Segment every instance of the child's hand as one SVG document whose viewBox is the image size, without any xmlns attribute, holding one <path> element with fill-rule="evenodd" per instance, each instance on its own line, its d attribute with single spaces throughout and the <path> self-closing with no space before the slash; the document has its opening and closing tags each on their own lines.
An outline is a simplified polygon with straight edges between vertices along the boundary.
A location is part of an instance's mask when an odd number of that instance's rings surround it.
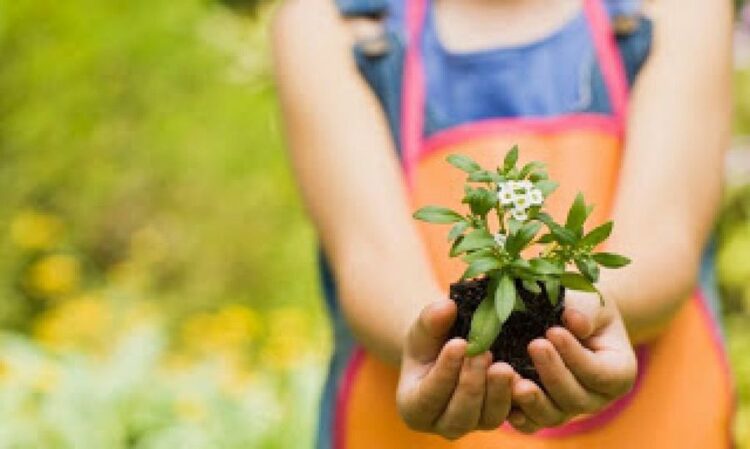
<svg viewBox="0 0 750 449">
<path fill-rule="evenodd" d="M 528 433 L 535 432 L 541 428 L 559 425 L 576 415 L 596 412 L 629 391 L 634 383 L 637 371 L 637 362 L 625 328 L 616 306 L 611 300 L 601 307 L 597 295 L 571 291 L 566 294 L 566 307 L 562 318 L 566 328 L 556 327 L 547 331 L 546 339 L 538 339 L 529 344 L 529 352 L 548 393 L 546 393 L 530 380 L 518 379 L 513 384 L 513 400 L 515 407 L 508 420 L 517 430 Z"/>
<path fill-rule="evenodd" d="M 490 366 L 491 358 L 489 352 L 473 358 L 465 358 L 466 341 L 454 338 L 445 344 L 445 339 L 455 318 L 456 308 L 452 301 L 443 300 L 425 307 L 416 321 L 411 327 L 405 341 L 397 397 L 397 402 L 400 413 L 407 425 L 414 430 L 438 434 L 451 440 L 477 429 L 488 430 L 495 429 L 504 422 L 510 410 L 512 381 L 517 374 L 507 363 L 495 363 Z"/>
</svg>

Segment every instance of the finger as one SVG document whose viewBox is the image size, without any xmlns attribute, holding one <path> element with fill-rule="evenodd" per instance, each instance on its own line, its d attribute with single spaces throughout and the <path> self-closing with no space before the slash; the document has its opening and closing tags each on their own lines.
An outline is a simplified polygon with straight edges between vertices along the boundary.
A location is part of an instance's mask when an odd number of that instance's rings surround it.
<svg viewBox="0 0 750 449">
<path fill-rule="evenodd" d="M 408 425 L 416 430 L 429 430 L 434 423 L 446 408 L 458 383 L 467 343 L 462 339 L 453 339 L 446 343 L 433 366 L 422 377 L 415 368 L 410 371 L 405 367 L 402 371 L 402 381 L 399 385 L 398 404 L 401 416 Z"/>
<path fill-rule="evenodd" d="M 513 428 L 520 432 L 527 434 L 532 434 L 538 431 L 541 427 L 530 419 L 524 415 L 524 413 L 519 410 L 512 410 L 508 418 L 508 422 L 510 423 Z"/>
<path fill-rule="evenodd" d="M 421 363 L 431 363 L 436 357 L 443 346 L 448 333 L 455 319 L 456 313 L 456 306 L 454 302 L 446 299 L 434 302 L 426 306 L 421 312 L 418 318 L 411 327 L 407 336 L 404 349 L 406 357 L 414 359 Z"/>
<path fill-rule="evenodd" d="M 476 428 L 481 414 L 486 388 L 486 370 L 492 358 L 488 351 L 481 355 L 464 359 L 464 363 L 459 377 L 458 384 L 449 403 L 443 414 L 437 420 L 435 428 L 438 433 L 450 439 L 455 439 Z"/>
<path fill-rule="evenodd" d="M 566 327 L 578 338 L 584 340 L 592 336 L 599 326 L 602 316 L 603 308 L 597 295 L 592 293 L 574 292 L 566 294 L 565 303 L 565 308 L 562 316 L 562 320 Z"/>
<path fill-rule="evenodd" d="M 485 396 L 481 416 L 479 422 L 479 428 L 485 430 L 497 429 L 505 420 L 510 410 L 512 385 L 515 373 L 512 367 L 506 363 L 493 363 L 487 371 L 487 379 Z"/>
<path fill-rule="evenodd" d="M 587 413 L 597 410 L 606 402 L 604 398 L 593 392 L 588 392 L 579 382 L 566 365 L 550 341 L 543 339 L 535 339 L 529 346 L 529 353 L 548 394 L 559 408 L 565 412 L 574 414 Z"/>
<path fill-rule="evenodd" d="M 565 364 L 586 389 L 599 393 L 611 398 L 622 395 L 631 389 L 635 380 L 637 369 L 637 364 L 631 348 L 609 349 L 604 349 L 594 352 L 587 349 L 567 330 L 556 326 L 547 332 L 547 337 L 554 346 Z"/>
<path fill-rule="evenodd" d="M 522 380 L 513 385 L 513 399 L 527 419 L 531 419 L 535 423 L 544 427 L 554 427 L 564 422 L 566 418 L 566 414 L 555 405 L 534 382 L 523 378 Z"/>
</svg>

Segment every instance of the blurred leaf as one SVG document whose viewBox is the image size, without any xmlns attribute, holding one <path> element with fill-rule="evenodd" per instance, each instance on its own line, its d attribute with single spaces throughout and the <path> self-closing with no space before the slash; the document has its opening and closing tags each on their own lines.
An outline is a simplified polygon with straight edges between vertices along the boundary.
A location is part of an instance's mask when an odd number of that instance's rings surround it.
<svg viewBox="0 0 750 449">
<path fill-rule="evenodd" d="M 473 160 L 467 156 L 458 154 L 448 155 L 446 161 L 455 167 L 465 172 L 470 174 L 477 171 L 482 167 Z"/>
<path fill-rule="evenodd" d="M 515 166 L 518 160 L 519 152 L 518 146 L 515 145 L 507 152 L 503 162 L 503 171 L 507 172 L 511 171 Z M 517 176 L 512 176 L 515 177 Z"/>
<path fill-rule="evenodd" d="M 444 224 L 459 222 L 464 220 L 463 216 L 454 211 L 443 207 L 435 206 L 426 206 L 414 212 L 413 217 L 416 219 L 431 223 Z"/>
<path fill-rule="evenodd" d="M 618 268 L 623 267 L 627 265 L 631 262 L 629 258 L 615 253 L 600 252 L 592 255 L 593 260 L 599 264 L 605 267 L 610 268 Z"/>
<path fill-rule="evenodd" d="M 613 226 L 613 222 L 609 221 L 597 227 L 584 236 L 580 241 L 578 246 L 588 246 L 595 247 L 607 239 L 611 233 Z"/>
</svg>

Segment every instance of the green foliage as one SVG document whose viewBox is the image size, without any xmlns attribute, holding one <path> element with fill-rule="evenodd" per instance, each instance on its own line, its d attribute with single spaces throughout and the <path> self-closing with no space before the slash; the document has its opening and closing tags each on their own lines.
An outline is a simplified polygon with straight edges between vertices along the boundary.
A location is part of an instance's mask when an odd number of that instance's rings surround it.
<svg viewBox="0 0 750 449">
<path fill-rule="evenodd" d="M 452 155 L 447 158 L 448 163 L 468 174 L 462 204 L 469 205 L 469 211 L 463 214 L 440 206 L 425 206 L 414 213 L 414 218 L 440 224 L 456 223 L 448 233 L 448 240 L 453 242 L 449 255 L 453 257 L 461 256 L 468 265 L 461 279 L 485 277 L 490 281 L 486 297 L 474 314 L 468 339 L 470 356 L 479 354 L 489 348 L 513 310 L 522 310 L 526 308 L 517 290 L 519 286 L 533 294 L 546 293 L 548 300 L 554 304 L 558 302 L 562 288 L 596 293 L 604 300 L 594 284 L 599 280 L 600 267 L 621 268 L 630 262 L 626 257 L 611 253 L 592 253 L 595 247 L 605 241 L 612 231 L 612 222 L 604 223 L 588 233 L 584 233 L 584 225 L 594 207 L 585 203 L 583 195 L 579 193 L 571 205 L 564 225 L 557 223 L 544 209 L 544 202 L 559 184 L 549 179 L 543 162 L 533 161 L 518 169 L 519 149 L 515 145 L 505 156 L 501 167 L 487 171 L 466 155 Z M 539 257 L 526 258 L 524 254 L 531 246 L 540 246 Z M 565 272 L 566 267 L 573 265 L 579 272 Z M 546 227 L 547 232 L 540 236 L 540 231 Z"/>
<path fill-rule="evenodd" d="M 471 325 L 469 334 L 467 338 L 468 343 L 467 348 L 467 354 L 471 356 L 479 355 L 488 349 L 500 332 L 502 324 L 495 310 L 494 303 L 494 297 L 489 296 L 482 301 L 472 317 Z"/>
</svg>

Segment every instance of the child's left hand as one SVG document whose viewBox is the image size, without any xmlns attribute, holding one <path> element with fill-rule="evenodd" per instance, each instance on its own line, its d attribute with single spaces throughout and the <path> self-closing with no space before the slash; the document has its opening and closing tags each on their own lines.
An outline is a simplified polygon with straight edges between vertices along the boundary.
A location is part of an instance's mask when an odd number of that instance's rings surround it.
<svg viewBox="0 0 750 449">
<path fill-rule="evenodd" d="M 566 294 L 566 306 L 562 317 L 566 328 L 556 327 L 548 330 L 546 337 L 532 341 L 528 349 L 535 366 L 548 393 L 546 393 L 532 381 L 518 377 L 513 386 L 514 409 L 508 419 L 513 428 L 525 433 L 533 433 L 541 428 L 557 426 L 578 415 L 597 412 L 629 391 L 635 382 L 637 370 L 637 362 L 625 328 L 616 305 L 610 300 L 601 306 L 597 295 L 569 290 Z"/>
</svg>

